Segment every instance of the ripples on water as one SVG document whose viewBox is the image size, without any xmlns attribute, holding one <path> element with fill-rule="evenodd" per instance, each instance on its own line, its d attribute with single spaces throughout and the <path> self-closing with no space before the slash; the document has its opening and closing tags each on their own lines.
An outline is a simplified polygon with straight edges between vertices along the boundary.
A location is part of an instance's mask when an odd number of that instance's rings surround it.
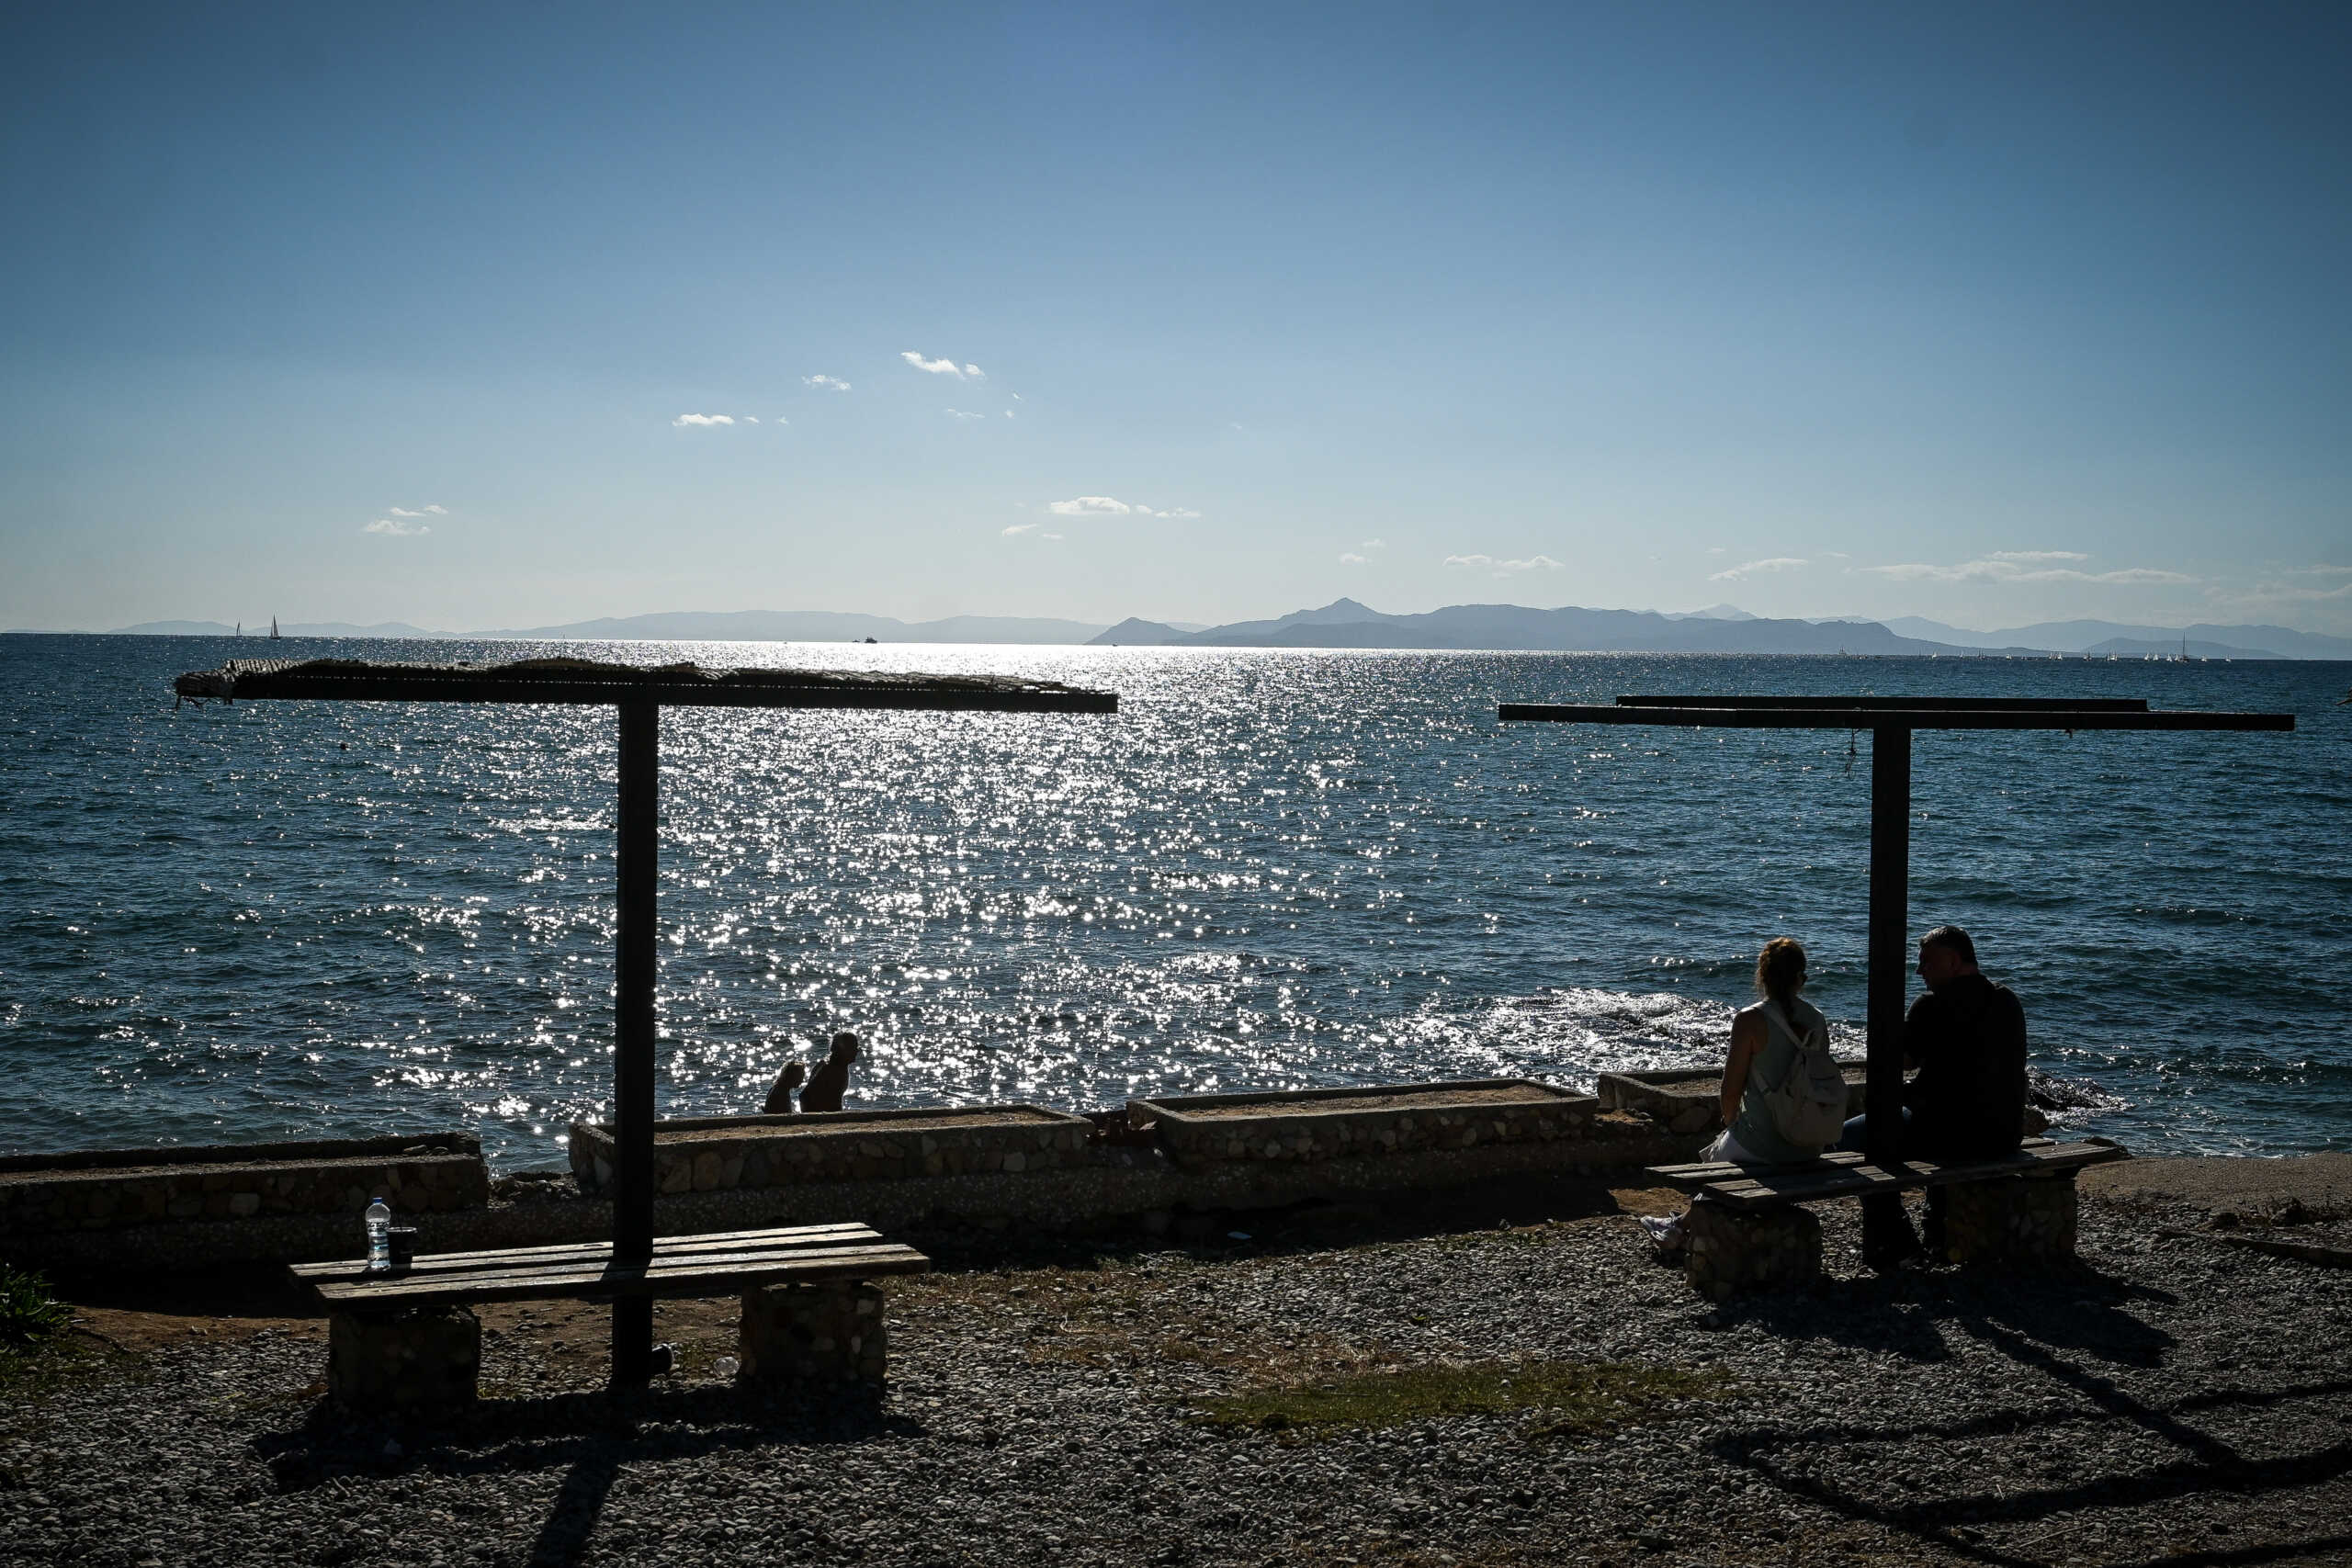
<svg viewBox="0 0 2352 1568">
<path fill-rule="evenodd" d="M 608 710 L 270 704 L 171 712 L 170 676 L 259 651 L 449 659 L 560 651 L 642 659 L 1022 673 L 1117 690 L 1117 717 L 670 710 L 662 718 L 662 1009 L 664 1115 L 754 1110 L 780 1063 L 840 1026 L 869 1036 L 854 1104 L 1033 1100 L 1088 1108 L 1145 1094 L 1520 1073 L 1588 1085 L 1597 1070 L 1715 1057 L 1760 940 L 1789 931 L 1813 950 L 1815 998 L 1860 1049 L 1869 748 L 1838 732 L 1597 729 L 1494 722 L 1497 700 L 1606 700 L 1629 690 L 2145 695 L 2161 706 L 2291 709 L 2294 736 L 1921 734 L 1915 743 L 1913 923 L 1963 922 L 2029 1005 L 2039 1066 L 2098 1084 L 2122 1103 L 2088 1123 L 2145 1148 L 2282 1150 L 2352 1144 L 2352 1069 L 2340 972 L 2352 942 L 2352 811 L 2345 666 L 768 645 L 376 645 L 0 637 L 11 707 L 0 723 L 1 1150 L 474 1126 L 503 1166 L 553 1163 L 569 1122 L 605 1111 L 609 1089 L 613 717 Z"/>
</svg>

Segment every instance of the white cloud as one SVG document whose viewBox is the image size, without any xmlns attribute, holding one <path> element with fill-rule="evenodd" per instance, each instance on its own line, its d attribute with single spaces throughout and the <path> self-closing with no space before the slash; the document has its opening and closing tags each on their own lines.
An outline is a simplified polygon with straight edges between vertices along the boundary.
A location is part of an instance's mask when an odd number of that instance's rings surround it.
<svg viewBox="0 0 2352 1568">
<path fill-rule="evenodd" d="M 1001 537 L 1014 537 L 1036 531 L 1043 525 L 1034 523 L 1026 523 L 1006 526 L 1001 530 Z"/>
<path fill-rule="evenodd" d="M 1003 418 L 1012 419 L 1015 417 L 1014 411 L 1007 410 L 1003 412 Z"/>
<path fill-rule="evenodd" d="M 1015 393 L 1010 393 L 1009 395 L 1014 401 L 1025 400 L 1021 394 Z"/>
<path fill-rule="evenodd" d="M 852 391 L 852 384 L 843 379 L 820 373 L 803 377 L 803 384 L 810 389 L 828 389 L 842 392 Z"/>
<path fill-rule="evenodd" d="M 1156 509 L 1147 505 L 1126 502 L 1109 496 L 1080 496 L 1074 499 L 1046 502 L 1046 510 L 1054 515 L 1078 517 L 1096 517 L 1136 516 L 1171 520 L 1198 519 L 1203 513 L 1192 508 Z"/>
<path fill-rule="evenodd" d="M 377 519 L 364 525 L 362 532 L 390 536 L 417 536 L 431 533 L 429 525 L 410 520 L 415 514 L 408 513 L 398 516 Z"/>
<path fill-rule="evenodd" d="M 983 413 L 963 411 L 948 407 L 944 412 L 950 416 L 958 420 L 978 420 L 986 418 Z"/>
<path fill-rule="evenodd" d="M 1498 579 L 1534 570 L 1562 570 L 1564 563 L 1543 554 L 1522 559 L 1503 559 L 1482 554 L 1448 556 L 1444 561 L 1445 566 L 1488 570 Z"/>
<path fill-rule="evenodd" d="M 2086 561 L 2091 558 L 2086 553 L 2058 550 L 2042 551 L 1989 551 L 1986 559 L 2018 562 Z"/>
<path fill-rule="evenodd" d="M 2352 575 L 2352 565 L 2334 565 L 2323 563 L 2291 570 L 2289 575 L 2312 576 Z"/>
<path fill-rule="evenodd" d="M 1040 533 L 1039 537 L 1044 540 L 1054 541 L 1061 540 L 1066 536 L 1060 533 L 1051 532 Z"/>
<path fill-rule="evenodd" d="M 951 358 L 925 359 L 920 353 L 913 351 L 903 351 L 900 355 L 901 359 L 914 368 L 932 374 L 948 376 L 960 379 L 985 379 L 985 374 L 978 366 L 969 364 L 959 365 Z"/>
<path fill-rule="evenodd" d="M 789 419 L 780 414 L 772 417 L 772 423 L 781 425 L 789 424 Z"/>
<path fill-rule="evenodd" d="M 1770 558 L 1748 562 L 1711 574 L 1708 581 L 1740 581 L 1752 575 L 1802 568 L 1810 563 L 1804 558 Z"/>
<path fill-rule="evenodd" d="M 1368 558 L 1363 555 L 1353 552 L 1343 552 L 1338 558 L 1340 564 L 1356 565 L 1368 565 Z"/>
<path fill-rule="evenodd" d="M 2043 567 L 2030 570 L 2023 562 L 2046 558 L 2087 559 L 2086 556 L 2064 552 L 2002 552 L 1956 564 L 1901 563 L 1849 570 L 1856 572 L 1887 577 L 1894 580 L 2000 583 L 2074 582 L 2109 584 L 2186 584 L 2198 580 L 2186 574 L 2152 568 L 2128 568 L 2091 573 L 2068 567 Z"/>
<path fill-rule="evenodd" d="M 1365 550 L 1381 550 L 1386 547 L 1385 540 L 1376 537 L 1363 541 L 1360 547 Z"/>
<path fill-rule="evenodd" d="M 744 416 L 746 423 L 756 425 L 761 423 L 757 416 Z"/>
<path fill-rule="evenodd" d="M 677 416 L 673 422 L 673 427 L 703 427 L 731 426 L 735 422 L 733 416 L 719 414 L 686 413 Z"/>
</svg>

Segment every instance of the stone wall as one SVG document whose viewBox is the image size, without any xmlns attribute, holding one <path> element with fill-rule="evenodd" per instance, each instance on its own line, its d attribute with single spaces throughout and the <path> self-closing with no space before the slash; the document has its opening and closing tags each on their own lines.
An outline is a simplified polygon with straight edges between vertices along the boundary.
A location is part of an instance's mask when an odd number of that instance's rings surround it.
<svg viewBox="0 0 2352 1568">
<path fill-rule="evenodd" d="M 1577 1140 L 1589 1134 L 1598 1101 L 1592 1097 L 1527 1080 L 1493 1079 L 1435 1084 L 1214 1096 L 1168 1097 L 1130 1101 L 1129 1120 L 1157 1130 L 1160 1147 L 1186 1167 L 1220 1162 L 1319 1163 L 1337 1159 L 1515 1145 L 1546 1145 Z"/>
<path fill-rule="evenodd" d="M 1030 1105 L 1013 1105 L 666 1120 L 656 1125 L 654 1156 L 657 1191 L 669 1194 L 825 1183 L 1050 1171 L 1081 1160 L 1094 1130 L 1084 1117 Z M 610 1191 L 616 1156 L 610 1124 L 574 1123 L 569 1157 L 582 1190 L 592 1194 Z"/>
<path fill-rule="evenodd" d="M 1602 1108 L 1648 1115 L 1676 1134 L 1712 1135 L 1723 1130 L 1720 1105 L 1724 1073 L 1720 1067 L 1692 1067 L 1600 1074 L 1597 1095 Z M 1859 1060 L 1838 1059 L 1848 1086 L 1848 1116 L 1861 1114 L 1866 1108 L 1865 1064 Z"/>
<path fill-rule="evenodd" d="M 488 1201 L 488 1178 L 475 1137 L 454 1133 L 419 1136 L 213 1147 L 89 1151 L 56 1156 L 17 1156 L 0 1162 L 0 1247 L 12 1251 L 30 1237 L 62 1232 L 108 1231 L 176 1223 L 332 1215 L 356 1225 L 370 1199 L 381 1195 L 398 1213 L 415 1215 L 481 1206 Z"/>
</svg>

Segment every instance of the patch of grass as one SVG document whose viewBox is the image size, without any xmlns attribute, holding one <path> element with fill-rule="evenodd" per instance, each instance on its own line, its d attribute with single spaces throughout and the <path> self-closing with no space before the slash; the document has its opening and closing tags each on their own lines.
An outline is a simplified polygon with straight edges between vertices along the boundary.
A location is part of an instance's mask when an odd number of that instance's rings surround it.
<svg viewBox="0 0 2352 1568">
<path fill-rule="evenodd" d="M 1723 1389 L 1723 1380 L 1681 1368 L 1624 1362 L 1532 1360 L 1426 1365 L 1196 1400 L 1194 1420 L 1212 1428 L 1229 1431 L 1291 1432 L 1305 1435 L 1340 1430 L 1385 1428 L 1431 1417 L 1530 1413 L 1539 1417 L 1527 1433 L 1537 1438 L 1594 1432 L 1634 1421 L 1673 1401 L 1713 1396 Z"/>
<path fill-rule="evenodd" d="M 55 1299 L 43 1274 L 0 1262 L 0 1348 L 21 1352 L 58 1334 L 68 1325 L 72 1314 L 68 1306 Z"/>
</svg>

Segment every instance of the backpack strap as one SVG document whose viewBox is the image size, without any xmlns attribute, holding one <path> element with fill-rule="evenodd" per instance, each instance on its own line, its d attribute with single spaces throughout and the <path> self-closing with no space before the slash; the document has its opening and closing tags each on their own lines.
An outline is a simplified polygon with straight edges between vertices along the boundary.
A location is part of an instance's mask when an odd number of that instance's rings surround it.
<svg viewBox="0 0 2352 1568">
<path fill-rule="evenodd" d="M 1777 1012 L 1769 999 L 1763 1011 L 1796 1046 L 1801 1053 L 1811 1050 L 1815 1032 L 1808 1028 L 1800 1033 L 1794 1014 L 1782 1003 Z"/>
</svg>

